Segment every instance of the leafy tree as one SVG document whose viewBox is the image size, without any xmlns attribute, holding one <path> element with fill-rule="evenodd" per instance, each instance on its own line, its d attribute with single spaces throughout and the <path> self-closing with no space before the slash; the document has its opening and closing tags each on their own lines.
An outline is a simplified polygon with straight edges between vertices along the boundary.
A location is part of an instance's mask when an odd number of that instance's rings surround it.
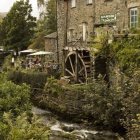
<svg viewBox="0 0 140 140">
<path fill-rule="evenodd" d="M 44 49 L 45 44 L 44 39 L 45 34 L 46 36 L 47 30 L 46 32 L 45 21 L 46 23 L 45 18 L 42 19 L 39 19 L 37 22 L 36 32 L 33 37 L 31 41 L 32 42 L 29 46 L 29 48 L 36 49 Z"/>
<path fill-rule="evenodd" d="M 56 0 L 50 0 L 46 3 L 44 3 L 46 2 L 42 3 L 39 4 L 43 4 L 45 8 L 46 5 L 46 9 L 45 12 L 44 12 L 42 17 L 38 20 L 37 25 L 36 31 L 37 29 L 37 31 L 32 39 L 32 43 L 30 44 L 29 48 L 34 48 L 39 49 L 44 48 L 44 36 L 51 33 L 56 32 L 57 28 L 56 13 Z M 40 1 L 42 2 L 42 0 Z"/>
<path fill-rule="evenodd" d="M 29 0 L 23 1 L 25 0 L 19 0 L 21 1 L 16 1 L 13 5 L 13 6 L 7 15 L 3 20 L 0 31 L 1 32 L 1 36 L 3 41 L 3 45 L 7 48 L 18 50 L 26 49 L 30 43 L 30 39 L 31 39 L 34 33 L 34 28 L 36 25 L 35 20 L 36 22 L 36 18 L 31 15 L 32 9 L 31 5 L 29 4 Z"/>
<path fill-rule="evenodd" d="M 56 16 L 56 0 L 49 0 L 47 4 L 46 11 L 47 11 L 46 16 L 46 25 L 48 34 L 56 31 L 57 27 L 57 23 L 56 19 L 57 21 Z"/>
</svg>

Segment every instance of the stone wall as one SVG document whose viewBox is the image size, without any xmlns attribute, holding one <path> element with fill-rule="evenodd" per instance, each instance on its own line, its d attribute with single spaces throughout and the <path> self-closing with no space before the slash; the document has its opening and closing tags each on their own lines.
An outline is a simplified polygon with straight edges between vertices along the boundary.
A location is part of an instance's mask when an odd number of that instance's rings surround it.
<svg viewBox="0 0 140 140">
<path fill-rule="evenodd" d="M 92 4 L 87 4 L 87 0 L 76 0 L 76 7 L 71 7 L 71 0 L 58 0 L 57 4 L 58 6 L 58 11 L 57 15 L 58 23 L 58 45 L 60 49 L 60 51 L 72 41 L 79 40 L 82 36 L 83 27 L 83 23 L 87 23 L 86 42 L 90 41 L 90 39 L 89 39 L 92 34 L 93 36 L 95 31 L 96 33 L 96 28 L 99 28 L 95 25 L 101 26 L 99 25 L 104 24 L 105 28 L 100 29 L 107 32 L 107 31 L 111 29 L 113 31 L 111 32 L 121 33 L 129 28 L 129 9 L 135 7 L 140 7 L 140 1 L 138 0 L 98 0 L 94 1 L 94 0 Z M 107 15 L 114 16 L 114 20 L 109 22 L 102 22 L 101 17 Z M 72 32 L 72 36 L 70 36 L 70 32 Z"/>
<path fill-rule="evenodd" d="M 52 52 L 54 53 L 53 58 L 54 61 L 57 62 L 57 40 L 54 38 L 45 38 L 45 51 Z"/>
<path fill-rule="evenodd" d="M 83 27 L 83 25 L 81 24 L 86 23 L 87 25 L 87 38 L 91 35 L 89 34 L 93 34 L 94 13 L 94 9 L 95 5 L 94 3 L 92 4 L 87 4 L 86 0 L 76 0 L 76 7 L 71 7 L 71 1 L 69 0 L 68 3 L 68 17 L 67 26 L 68 24 L 67 32 L 69 32 L 72 28 L 73 32 L 73 39 L 71 40 L 75 40 L 78 39 L 82 37 Z"/>
<path fill-rule="evenodd" d="M 58 38 L 59 58 L 63 68 L 64 63 L 63 48 L 67 46 L 82 47 L 88 47 L 92 44 L 93 45 L 92 41 L 92 37 L 96 37 L 98 39 L 93 41 L 96 42 L 100 42 L 101 36 L 105 34 L 109 37 L 108 43 L 112 43 L 113 37 L 114 34 L 123 33 L 127 33 L 130 27 L 130 8 L 140 7 L 140 0 L 93 0 L 93 4 L 88 4 L 87 5 L 86 0 L 76 0 L 76 7 L 71 7 L 71 0 L 57 0 L 57 20 Z M 83 42 L 83 24 L 86 23 L 86 38 Z"/>
<path fill-rule="evenodd" d="M 63 54 L 62 50 L 66 44 L 66 13 L 67 5 L 66 1 L 62 0 L 57 0 L 57 34 L 58 38 L 57 36 L 58 42 L 58 46 L 59 56 L 59 60 L 61 63 L 63 58 L 62 55 L 63 57 L 62 53 Z"/>
</svg>

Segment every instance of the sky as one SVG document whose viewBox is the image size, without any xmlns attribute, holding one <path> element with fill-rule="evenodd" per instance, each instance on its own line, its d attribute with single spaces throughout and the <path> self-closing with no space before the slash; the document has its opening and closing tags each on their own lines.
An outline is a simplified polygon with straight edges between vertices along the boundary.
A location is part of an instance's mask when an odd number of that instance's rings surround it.
<svg viewBox="0 0 140 140">
<path fill-rule="evenodd" d="M 8 12 L 12 6 L 13 4 L 16 0 L 0 0 L 0 12 Z M 32 15 L 38 17 L 39 13 L 37 6 L 37 0 L 30 0 L 30 2 L 32 5 L 33 10 Z"/>
</svg>

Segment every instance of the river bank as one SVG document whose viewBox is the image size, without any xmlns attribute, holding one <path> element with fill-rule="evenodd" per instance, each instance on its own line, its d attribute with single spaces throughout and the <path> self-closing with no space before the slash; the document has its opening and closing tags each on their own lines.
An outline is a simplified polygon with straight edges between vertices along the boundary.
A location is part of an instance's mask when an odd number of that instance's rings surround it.
<svg viewBox="0 0 140 140">
<path fill-rule="evenodd" d="M 115 133 L 108 131 L 97 131 L 88 127 L 89 126 L 81 125 L 82 124 L 68 122 L 64 120 L 63 121 L 54 114 L 48 110 L 44 110 L 34 106 L 32 108 L 32 113 L 38 115 L 36 116 L 40 116 L 42 120 L 42 123 L 49 126 L 51 131 L 51 136 L 50 134 L 49 140 L 124 140 L 116 133 Z"/>
</svg>

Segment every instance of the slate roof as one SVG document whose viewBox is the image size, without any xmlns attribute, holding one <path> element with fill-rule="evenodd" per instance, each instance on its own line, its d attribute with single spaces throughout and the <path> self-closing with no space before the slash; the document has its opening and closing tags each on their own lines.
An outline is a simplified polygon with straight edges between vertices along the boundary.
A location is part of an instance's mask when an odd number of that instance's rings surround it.
<svg viewBox="0 0 140 140">
<path fill-rule="evenodd" d="M 56 39 L 57 37 L 57 32 L 54 32 L 50 34 L 45 36 L 45 38 Z"/>
</svg>

